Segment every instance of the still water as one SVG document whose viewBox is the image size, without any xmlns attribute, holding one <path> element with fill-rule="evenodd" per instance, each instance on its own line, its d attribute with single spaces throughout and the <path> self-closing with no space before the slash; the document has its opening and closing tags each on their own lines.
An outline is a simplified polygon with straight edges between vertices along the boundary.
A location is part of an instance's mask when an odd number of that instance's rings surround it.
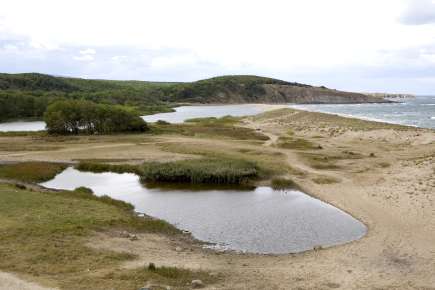
<svg viewBox="0 0 435 290">
<path fill-rule="evenodd" d="M 213 117 L 221 117 L 229 115 L 237 117 L 238 116 L 246 116 L 259 114 L 266 111 L 281 108 L 284 106 L 280 105 L 275 105 L 253 104 L 242 104 L 238 105 L 215 105 L 193 106 L 183 106 L 175 108 L 175 112 L 164 113 L 160 113 L 152 115 L 142 116 L 143 119 L 148 122 L 155 122 L 158 120 L 163 120 L 172 123 L 181 123 L 188 119 L 196 118 Z"/>
<path fill-rule="evenodd" d="M 265 253 L 278 254 L 299 252 L 311 249 L 316 246 L 329 246 L 341 244 L 359 239 L 366 234 L 366 228 L 363 224 L 346 213 L 330 205 L 301 192 L 292 190 L 280 191 L 274 190 L 268 187 L 258 187 L 253 190 L 218 190 L 214 189 L 200 190 L 148 188 L 141 184 L 138 176 L 134 174 L 102 173 L 81 172 L 73 168 L 68 168 L 52 180 L 41 184 L 46 187 L 60 189 L 74 189 L 80 186 L 84 186 L 92 189 L 97 196 L 107 195 L 115 199 L 126 201 L 134 205 L 136 211 L 167 221 L 181 229 L 190 231 L 195 238 L 207 242 L 213 243 L 215 248 L 255 253 Z"/>
</svg>

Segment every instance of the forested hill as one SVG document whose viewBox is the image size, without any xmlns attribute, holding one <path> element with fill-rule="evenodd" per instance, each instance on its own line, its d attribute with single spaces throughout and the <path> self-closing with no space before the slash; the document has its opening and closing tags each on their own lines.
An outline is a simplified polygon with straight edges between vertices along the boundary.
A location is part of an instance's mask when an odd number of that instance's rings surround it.
<svg viewBox="0 0 435 290">
<path fill-rule="evenodd" d="M 354 93 L 345 92 L 269 78 L 253 76 L 224 76 L 188 83 L 129 81 L 91 80 L 75 78 L 58 77 L 34 73 L 25 74 L 0 74 L 0 119 L 4 120 L 13 118 L 32 117 L 40 118 L 48 105 L 58 99 L 84 99 L 99 103 L 128 106 L 144 114 L 170 110 L 170 106 L 176 103 L 220 103 L 224 104 L 235 103 L 347 103 L 382 102 L 381 98 Z"/>
</svg>

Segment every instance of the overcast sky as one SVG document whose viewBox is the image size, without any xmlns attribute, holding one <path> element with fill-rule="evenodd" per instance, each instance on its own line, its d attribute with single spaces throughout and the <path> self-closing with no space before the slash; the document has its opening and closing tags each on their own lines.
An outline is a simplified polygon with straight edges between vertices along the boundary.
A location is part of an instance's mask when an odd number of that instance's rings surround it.
<svg viewBox="0 0 435 290">
<path fill-rule="evenodd" d="M 218 75 L 231 74 L 254 74 L 347 90 L 370 91 L 408 92 L 422 94 L 435 94 L 435 0 L 234 0 L 108 0 L 102 1 L 68 0 L 0 0 L 0 72 L 34 72 L 90 78 L 151 80 L 158 81 L 191 81 Z"/>
</svg>

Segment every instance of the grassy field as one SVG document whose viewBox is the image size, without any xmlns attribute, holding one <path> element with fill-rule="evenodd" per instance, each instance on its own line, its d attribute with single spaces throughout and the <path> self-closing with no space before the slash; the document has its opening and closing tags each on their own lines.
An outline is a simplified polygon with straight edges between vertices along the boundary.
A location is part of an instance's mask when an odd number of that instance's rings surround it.
<svg viewBox="0 0 435 290">
<path fill-rule="evenodd" d="M 158 135 L 169 134 L 176 134 L 186 136 L 213 138 L 219 139 L 228 138 L 240 140 L 267 141 L 269 138 L 263 134 L 252 129 L 236 126 L 240 119 L 238 118 L 227 116 L 228 117 L 216 118 L 213 117 L 209 118 L 203 118 L 191 119 L 182 124 L 171 124 L 162 122 L 154 124 L 150 124 L 151 132 Z"/>
<path fill-rule="evenodd" d="M 209 284 L 215 282 L 217 277 L 212 277 L 205 272 L 167 267 L 150 268 L 146 267 L 128 270 L 119 270 L 120 263 L 136 258 L 131 254 L 91 249 L 85 244 L 95 231 L 124 230 L 135 233 L 146 232 L 162 233 L 166 235 L 177 235 L 179 231 L 163 221 L 136 217 L 129 207 L 107 198 L 98 198 L 85 192 L 63 192 L 55 193 L 24 190 L 13 186 L 0 184 L 0 254 L 0 270 L 14 272 L 37 277 L 41 281 L 65 289 L 139 289 L 148 282 L 169 285 L 175 289 L 189 289 L 186 284 L 195 279 L 200 279 Z"/>
<path fill-rule="evenodd" d="M 47 181 L 55 177 L 59 173 L 63 171 L 67 166 L 64 164 L 58 163 L 36 162 L 21 162 L 23 163 L 8 164 L 4 164 L 0 165 L 0 178 L 17 180 L 27 182 L 40 182 Z"/>
</svg>

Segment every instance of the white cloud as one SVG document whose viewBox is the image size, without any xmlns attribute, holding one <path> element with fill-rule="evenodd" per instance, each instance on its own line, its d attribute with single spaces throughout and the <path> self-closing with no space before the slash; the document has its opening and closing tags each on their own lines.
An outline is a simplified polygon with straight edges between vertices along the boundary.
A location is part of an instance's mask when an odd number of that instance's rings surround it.
<svg viewBox="0 0 435 290">
<path fill-rule="evenodd" d="M 9 42 L 15 46 L 15 38 L 24 39 L 30 47 L 19 47 L 22 60 L 34 55 L 46 59 L 53 59 L 50 68 L 53 74 L 71 73 L 101 78 L 164 80 L 190 80 L 228 73 L 247 73 L 268 75 L 289 80 L 319 83 L 344 89 L 353 89 L 358 76 L 370 77 L 374 70 L 383 71 L 395 66 L 415 67 L 425 61 L 432 63 L 432 53 L 421 54 L 418 49 L 435 45 L 435 25 L 402 25 L 420 22 L 429 23 L 430 15 L 435 9 L 427 9 L 435 0 L 249 0 L 207 0 L 146 0 L 105 0 L 103 13 L 99 13 L 102 4 L 97 1 L 76 0 L 72 2 L 65 0 L 0 0 L 0 47 Z M 0 53 L 0 71 L 17 71 L 12 61 L 1 61 L 12 56 Z M 49 70 L 48 65 L 29 63 L 22 62 L 23 70 L 32 71 L 42 66 L 45 72 Z M 340 74 L 352 71 L 345 79 Z M 418 54 L 416 58 L 403 55 Z M 355 74 L 354 81 L 346 79 Z M 360 83 L 370 84 L 369 80 Z"/>
<path fill-rule="evenodd" d="M 94 59 L 95 58 L 91 55 L 87 54 L 85 54 L 78 56 L 74 56 L 73 59 L 79 61 L 93 61 Z"/>
<path fill-rule="evenodd" d="M 406 9 L 401 16 L 400 20 L 405 24 L 414 25 L 435 24 L 435 0 L 408 0 L 408 5 Z"/>
<path fill-rule="evenodd" d="M 85 55 L 92 55 L 96 54 L 96 51 L 93 49 L 87 48 L 89 49 L 82 50 L 79 52 L 80 54 Z"/>
</svg>

